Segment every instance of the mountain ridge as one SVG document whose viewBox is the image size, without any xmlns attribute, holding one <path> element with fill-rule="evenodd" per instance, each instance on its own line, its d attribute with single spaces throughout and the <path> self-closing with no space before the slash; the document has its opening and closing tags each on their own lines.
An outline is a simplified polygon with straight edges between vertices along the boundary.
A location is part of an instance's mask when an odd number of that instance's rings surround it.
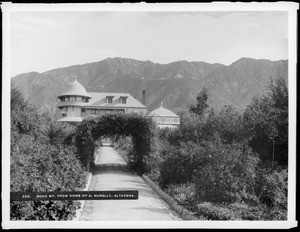
<svg viewBox="0 0 300 232">
<path fill-rule="evenodd" d="M 256 95 L 259 96 L 266 93 L 266 87 L 271 78 L 275 79 L 281 77 L 288 81 L 288 60 L 283 60 L 273 61 L 265 59 L 256 59 L 243 57 L 229 65 L 217 64 L 219 63 L 211 64 L 200 61 L 176 61 L 166 64 L 161 64 L 150 61 L 141 61 L 133 59 L 117 57 L 109 58 L 95 62 L 52 69 L 42 73 L 36 72 L 31 72 L 18 75 L 12 78 L 12 82 L 23 94 L 28 101 L 33 104 L 42 111 L 56 111 L 55 103 L 59 101 L 56 96 L 65 90 L 76 75 L 78 80 L 85 88 L 89 92 L 101 91 L 104 92 L 128 92 L 139 100 L 142 98 L 142 91 L 146 89 L 146 104 L 149 111 L 159 107 L 161 101 L 163 101 L 165 106 L 169 109 L 176 111 L 186 108 L 195 101 L 195 96 L 204 87 L 208 89 L 209 97 L 208 104 L 215 108 L 219 109 L 227 104 L 231 104 L 238 108 L 243 109 L 250 101 L 252 96 Z"/>
</svg>

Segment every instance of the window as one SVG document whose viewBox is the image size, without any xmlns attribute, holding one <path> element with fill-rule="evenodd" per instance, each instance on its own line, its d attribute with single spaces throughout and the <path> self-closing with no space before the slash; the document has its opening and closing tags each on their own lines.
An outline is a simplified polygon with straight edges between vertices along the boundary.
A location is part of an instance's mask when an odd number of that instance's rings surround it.
<svg viewBox="0 0 300 232">
<path fill-rule="evenodd" d="M 107 98 L 107 103 L 112 103 L 113 101 L 114 96 L 109 96 L 105 97 Z"/>
<path fill-rule="evenodd" d="M 127 98 L 128 97 L 120 97 L 120 103 L 122 104 L 126 104 Z"/>
<path fill-rule="evenodd" d="M 91 114 L 98 114 L 99 112 L 99 110 L 97 109 L 93 109 L 91 112 Z"/>
<path fill-rule="evenodd" d="M 66 117 L 66 114 L 62 114 L 62 117 Z"/>
<path fill-rule="evenodd" d="M 125 113 L 125 110 L 124 109 L 120 109 L 119 108 L 118 113 L 121 114 Z"/>
<path fill-rule="evenodd" d="M 106 110 L 105 113 L 107 114 L 111 114 L 111 110 Z"/>
</svg>

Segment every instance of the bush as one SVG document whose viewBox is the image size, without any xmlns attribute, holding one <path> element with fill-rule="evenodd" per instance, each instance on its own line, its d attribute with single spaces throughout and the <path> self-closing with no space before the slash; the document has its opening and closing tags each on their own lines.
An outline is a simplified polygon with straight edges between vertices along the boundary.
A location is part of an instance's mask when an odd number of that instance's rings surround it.
<svg viewBox="0 0 300 232">
<path fill-rule="evenodd" d="M 50 145 L 38 143 L 36 141 L 33 137 L 24 134 L 20 139 L 11 143 L 11 184 L 10 188 L 12 192 L 18 192 L 53 191 L 75 191 L 84 187 L 85 181 L 85 174 L 75 154 L 70 148 L 60 149 Z M 78 203 L 71 201 L 41 201 L 23 202 L 11 201 L 11 220 L 65 220 L 73 216 L 78 205 Z"/>
<path fill-rule="evenodd" d="M 72 146 L 60 143 L 63 139 L 62 135 L 65 131 L 59 128 L 59 124 L 54 128 L 49 117 L 39 115 L 36 109 L 25 101 L 17 90 L 12 89 L 11 110 L 11 149 L 10 192 L 56 191 L 73 191 L 79 190 L 85 185 L 85 174 L 83 169 Z M 10 201 L 10 216 L 11 220 L 67 220 L 73 217 L 80 202 L 70 201 L 27 201 L 29 202 Z M 48 128 L 49 130 L 43 131 L 42 128 Z"/>
<path fill-rule="evenodd" d="M 76 210 L 79 208 L 80 204 L 79 202 L 71 201 L 30 201 L 28 202 L 17 202 L 19 203 L 14 202 L 10 204 L 11 210 L 11 220 L 51 220 L 49 221 L 56 220 L 54 221 L 61 220 L 71 220 L 75 215 Z"/>
<path fill-rule="evenodd" d="M 194 175 L 199 168 L 201 166 L 208 161 L 209 157 L 205 153 L 205 149 L 192 142 L 182 143 L 180 148 L 170 146 L 172 147 L 165 148 L 165 150 L 167 157 L 162 163 L 160 172 L 161 176 L 161 185 L 164 187 L 170 184 L 178 184 L 193 181 Z"/>
<path fill-rule="evenodd" d="M 269 209 L 266 205 L 260 204 L 253 206 L 243 203 L 222 204 L 218 204 L 209 202 L 203 202 L 197 205 L 197 214 L 199 217 L 203 217 L 207 220 L 268 220 L 266 221 L 273 220 L 287 220 L 287 216 L 286 211 L 283 210 L 279 211 L 275 209 Z"/>
<path fill-rule="evenodd" d="M 208 162 L 199 169 L 195 181 L 196 193 L 199 200 L 218 203 L 225 202 L 229 203 L 238 201 L 239 202 L 245 201 L 250 202 L 257 201 L 254 190 L 256 172 L 256 168 L 259 161 L 256 155 L 252 153 L 250 149 L 243 151 L 240 145 L 237 144 L 233 145 L 226 145 L 211 143 L 206 143 L 206 154 L 208 154 L 210 158 L 209 162 Z"/>
<path fill-rule="evenodd" d="M 288 174 L 287 169 L 278 170 L 274 170 L 261 168 L 259 174 L 257 178 L 256 187 L 256 195 L 257 193 L 259 200 L 264 204 L 268 204 L 266 205 L 286 210 L 287 208 L 287 202 L 288 180 Z"/>
<path fill-rule="evenodd" d="M 193 210 L 194 209 L 195 201 L 195 188 L 193 183 L 186 183 L 182 184 L 170 184 L 165 190 L 171 197 L 175 199 L 178 203 L 186 208 Z"/>
<path fill-rule="evenodd" d="M 204 202 L 198 205 L 197 215 L 204 217 L 208 220 L 237 220 L 239 219 L 235 214 L 233 211 L 226 207 L 218 205 L 213 204 L 209 202 Z"/>
</svg>

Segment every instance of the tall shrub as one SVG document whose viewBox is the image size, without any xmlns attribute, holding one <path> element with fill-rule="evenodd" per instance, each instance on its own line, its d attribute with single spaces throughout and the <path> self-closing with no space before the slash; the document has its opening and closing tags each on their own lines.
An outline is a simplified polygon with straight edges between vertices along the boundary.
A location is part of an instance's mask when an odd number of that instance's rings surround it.
<svg viewBox="0 0 300 232">
<path fill-rule="evenodd" d="M 192 181 L 197 170 L 207 162 L 209 158 L 205 152 L 204 148 L 192 142 L 182 143 L 180 148 L 174 147 L 170 147 L 166 150 L 167 154 L 167 158 L 162 163 L 160 172 L 161 176 L 161 182 L 162 186 L 166 186 L 170 184 L 177 184 L 184 183 Z"/>
<path fill-rule="evenodd" d="M 217 202 L 256 201 L 254 189 L 256 173 L 256 168 L 259 161 L 258 157 L 249 149 L 243 150 L 242 147 L 237 144 L 227 145 L 208 143 L 206 147 L 206 153 L 209 154 L 210 160 L 204 166 L 199 169 L 195 180 L 197 196 L 199 200 L 204 201 Z"/>
<path fill-rule="evenodd" d="M 35 108 L 26 102 L 21 96 L 18 91 L 16 92 L 12 88 L 11 111 L 11 138 L 10 191 L 14 192 L 51 191 L 69 191 L 78 190 L 84 186 L 85 178 L 85 174 L 80 163 L 77 159 L 72 146 L 55 146 L 51 141 L 55 141 L 55 136 L 51 136 L 52 140 L 45 139 L 41 128 L 48 127 L 51 120 L 40 116 Z M 30 201 L 26 202 L 10 201 L 10 214 L 11 220 L 64 220 L 71 219 L 74 215 L 78 204 L 73 201 Z"/>
</svg>

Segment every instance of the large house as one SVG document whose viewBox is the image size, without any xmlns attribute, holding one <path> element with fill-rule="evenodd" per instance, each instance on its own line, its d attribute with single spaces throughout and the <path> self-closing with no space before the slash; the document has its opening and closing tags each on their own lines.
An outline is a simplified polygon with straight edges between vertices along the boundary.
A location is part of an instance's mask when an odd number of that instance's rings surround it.
<svg viewBox="0 0 300 232">
<path fill-rule="evenodd" d="M 147 114 L 147 109 L 145 105 L 141 103 L 131 95 L 128 93 L 117 93 L 95 92 L 86 92 L 85 88 L 75 79 L 70 85 L 69 89 L 65 92 L 59 95 L 60 102 L 57 103 L 57 107 L 59 108 L 62 116 L 58 121 L 72 122 L 77 123 L 82 122 L 85 117 L 96 117 L 100 115 L 107 114 L 137 113 L 147 115 L 153 118 L 159 128 L 163 128 L 167 127 L 172 128 L 176 128 L 180 123 L 179 116 L 167 109 L 163 107 L 162 102 L 160 107 Z M 145 102 L 145 93 L 143 90 L 143 102 Z"/>
<path fill-rule="evenodd" d="M 98 116 L 103 114 L 128 113 L 134 112 L 137 113 L 146 114 L 147 110 L 146 106 L 141 103 L 131 95 L 128 93 L 115 93 L 93 92 L 86 92 L 85 88 L 75 79 L 70 85 L 69 90 L 59 95 L 60 102 L 56 105 L 61 111 L 62 118 L 57 121 L 76 122 L 81 122 L 85 117 L 89 117 Z"/>
</svg>

